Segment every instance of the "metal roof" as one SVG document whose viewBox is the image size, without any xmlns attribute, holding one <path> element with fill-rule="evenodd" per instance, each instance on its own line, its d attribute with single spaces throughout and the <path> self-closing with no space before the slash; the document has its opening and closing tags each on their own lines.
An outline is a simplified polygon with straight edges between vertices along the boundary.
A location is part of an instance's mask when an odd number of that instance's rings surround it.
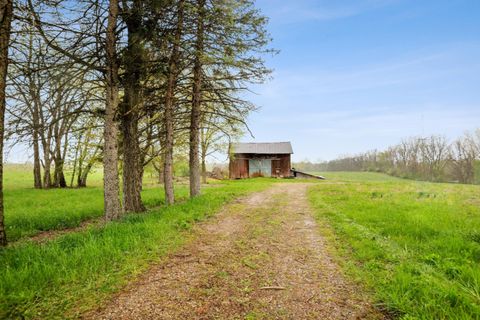
<svg viewBox="0 0 480 320">
<path fill-rule="evenodd" d="M 272 143 L 232 143 L 232 152 L 238 154 L 293 154 L 292 146 L 290 142 L 276 142 Z"/>
</svg>

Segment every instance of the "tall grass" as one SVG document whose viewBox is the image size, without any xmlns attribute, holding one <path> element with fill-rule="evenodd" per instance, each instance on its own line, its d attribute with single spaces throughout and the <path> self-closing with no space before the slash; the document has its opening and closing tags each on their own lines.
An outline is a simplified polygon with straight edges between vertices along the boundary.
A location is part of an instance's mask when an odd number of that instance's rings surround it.
<svg viewBox="0 0 480 320">
<path fill-rule="evenodd" d="M 309 197 L 315 208 L 319 220 L 331 226 L 334 233 L 332 237 L 343 258 L 343 264 L 350 273 L 371 289 L 379 305 L 389 314 L 405 319 L 480 319 L 480 187 L 465 185 L 422 183 L 405 180 L 392 180 L 379 181 L 375 175 L 367 182 L 360 182 L 355 174 L 350 179 L 345 173 L 344 184 L 324 184 L 310 189 Z"/>
<path fill-rule="evenodd" d="M 229 201 L 238 196 L 263 189 L 270 185 L 273 180 L 262 179 L 245 181 L 224 182 L 222 186 L 205 189 L 200 197 L 173 206 L 160 208 L 144 214 L 132 214 L 117 222 L 108 223 L 105 227 L 93 226 L 84 231 L 65 235 L 43 244 L 28 242 L 0 251 L 0 318 L 57 318 L 74 317 L 83 311 L 95 306 L 148 266 L 176 248 L 187 240 L 189 230 L 192 224 L 213 214 Z"/>
<path fill-rule="evenodd" d="M 64 229 L 78 226 L 82 222 L 89 219 L 101 217 L 103 214 L 103 189 L 98 187 L 91 187 L 80 189 L 54 189 L 46 190 L 22 189 L 6 190 L 5 195 L 5 222 L 9 241 L 14 241 L 26 236 L 30 236 L 42 231 Z M 152 207 L 160 205 L 164 203 L 164 193 L 161 187 L 150 187 L 142 191 L 142 198 L 147 207 Z M 187 198 L 188 190 L 186 186 L 176 186 L 176 197 L 180 200 Z"/>
<path fill-rule="evenodd" d="M 83 221 L 103 216 L 103 200 L 102 177 L 100 169 L 93 171 L 90 177 L 88 188 L 74 189 L 57 189 L 39 190 L 33 189 L 33 179 L 30 170 L 32 165 L 16 165 L 8 164 L 5 169 L 5 221 L 8 240 L 14 241 L 27 236 L 31 236 L 43 231 L 64 229 L 79 226 Z M 150 208 L 164 204 L 164 192 L 161 186 L 153 184 L 147 179 L 142 195 L 145 205 Z M 179 184 L 176 188 L 176 195 L 179 200 L 184 200 L 188 195 L 188 188 Z"/>
</svg>

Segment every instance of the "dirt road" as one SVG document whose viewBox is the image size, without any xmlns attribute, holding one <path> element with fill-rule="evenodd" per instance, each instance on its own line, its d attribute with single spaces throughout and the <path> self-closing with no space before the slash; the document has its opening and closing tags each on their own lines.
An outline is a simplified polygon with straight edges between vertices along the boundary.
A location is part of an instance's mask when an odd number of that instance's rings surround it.
<svg viewBox="0 0 480 320">
<path fill-rule="evenodd" d="M 85 316 L 86 318 L 103 319 L 376 319 L 381 317 L 364 298 L 359 288 L 345 279 L 330 255 L 314 219 L 306 197 L 307 184 L 286 183 L 273 185 L 270 189 L 239 200 L 229 205 L 215 217 L 195 227 L 195 236 L 190 243 L 163 263 L 154 267 L 137 281 L 116 296 L 103 308 Z"/>
</svg>

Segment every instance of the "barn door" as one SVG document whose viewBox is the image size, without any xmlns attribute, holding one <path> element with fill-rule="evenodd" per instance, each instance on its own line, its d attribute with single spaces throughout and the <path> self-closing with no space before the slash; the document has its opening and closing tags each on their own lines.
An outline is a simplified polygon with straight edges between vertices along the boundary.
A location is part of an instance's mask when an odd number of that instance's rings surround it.
<svg viewBox="0 0 480 320">
<path fill-rule="evenodd" d="M 270 177 L 271 175 L 271 163 L 272 161 L 268 159 L 250 159 L 249 162 L 249 176 L 252 177 L 258 175 L 260 175 L 266 177 Z"/>
<path fill-rule="evenodd" d="M 272 176 L 276 177 L 280 177 L 282 175 L 281 168 L 281 161 L 279 160 L 273 160 L 271 161 L 272 165 L 272 170 L 271 172 Z"/>
</svg>

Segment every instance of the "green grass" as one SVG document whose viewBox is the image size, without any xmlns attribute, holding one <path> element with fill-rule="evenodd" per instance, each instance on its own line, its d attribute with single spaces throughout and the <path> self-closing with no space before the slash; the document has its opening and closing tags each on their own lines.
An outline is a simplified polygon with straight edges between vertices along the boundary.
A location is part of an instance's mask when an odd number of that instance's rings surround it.
<svg viewBox="0 0 480 320">
<path fill-rule="evenodd" d="M 310 188 L 309 197 L 316 211 L 317 218 L 333 230 L 331 238 L 339 252 L 342 264 L 350 275 L 365 285 L 372 293 L 380 308 L 395 317 L 406 319 L 480 319 L 480 186 L 417 182 L 398 179 L 371 173 L 332 173 L 331 180 Z M 324 173 L 328 178 L 331 173 Z"/>
<path fill-rule="evenodd" d="M 354 172 L 332 171 L 326 172 L 311 172 L 314 174 L 320 175 L 326 177 L 330 181 L 359 181 L 363 182 L 368 181 L 398 181 L 402 179 L 381 173 L 367 172 Z"/>
<path fill-rule="evenodd" d="M 89 179 L 91 187 L 79 189 L 60 189 L 38 190 L 33 189 L 33 175 L 29 165 L 6 165 L 5 170 L 5 222 L 8 240 L 15 241 L 21 238 L 34 235 L 42 231 L 57 230 L 79 226 L 83 221 L 103 216 L 103 195 L 101 170 L 94 171 Z M 142 194 L 142 198 L 147 207 L 155 207 L 164 203 L 164 192 L 161 186 L 155 185 L 151 181 L 146 179 L 146 186 Z M 176 195 L 179 200 L 186 199 L 188 192 L 187 186 L 176 186 Z"/>
<path fill-rule="evenodd" d="M 339 258 L 347 273 L 365 285 L 381 309 L 395 317 L 407 319 L 480 319 L 480 186 L 418 182 L 400 179 L 377 173 L 355 172 L 322 172 L 329 179 L 312 186 L 309 191 L 309 198 L 314 206 L 318 219 L 332 231 L 331 240 L 338 250 Z M 150 210 L 146 213 L 128 215 L 120 221 L 101 226 L 91 226 L 86 230 L 65 235 L 41 244 L 26 240 L 0 251 L 0 318 L 72 318 L 98 305 L 155 262 L 187 241 L 190 228 L 194 223 L 212 215 L 226 203 L 239 196 L 264 189 L 276 181 L 272 179 L 259 179 L 221 182 L 213 188 L 204 188 L 202 196 L 187 201 L 187 186 L 176 186 L 177 197 L 184 201 L 168 208 L 160 207 L 164 200 L 163 190 L 150 178 L 142 195 Z M 31 173 L 26 166 L 7 166 L 5 173 L 5 200 L 7 232 L 10 240 L 17 240 L 44 230 L 60 229 L 78 226 L 82 221 L 102 216 L 101 172 L 93 172 L 90 182 L 91 187 L 83 189 L 47 190 L 32 189 Z"/>
<path fill-rule="evenodd" d="M 130 214 L 120 221 L 109 223 L 104 226 L 92 226 L 83 231 L 68 234 L 42 244 L 26 241 L 0 251 L 0 318 L 64 318 L 75 317 L 82 312 L 98 305 L 105 299 L 147 268 L 151 264 L 177 248 L 188 240 L 188 231 L 195 222 L 202 220 L 213 214 L 229 201 L 239 196 L 266 188 L 273 183 L 273 179 L 255 179 L 240 181 L 225 181 L 219 186 L 204 189 L 200 197 L 169 207 L 157 208 L 143 214 Z M 66 209 L 70 203 L 72 213 L 88 199 L 87 193 L 80 196 L 77 192 L 89 192 L 96 193 L 96 188 L 82 190 L 64 190 L 73 194 L 58 199 L 50 205 L 56 207 L 61 204 Z M 160 195 L 157 189 L 150 194 L 147 189 L 145 196 L 152 199 Z M 83 197 L 82 201 L 70 202 L 75 196 Z M 28 195 L 35 190 L 21 191 Z M 40 191 L 40 195 L 49 191 Z"/>
<path fill-rule="evenodd" d="M 23 237 L 34 235 L 42 231 L 53 230 L 57 230 L 79 226 L 81 222 L 94 218 L 102 217 L 103 213 L 103 189 L 99 187 L 91 187 L 80 189 L 55 189 L 45 190 L 25 189 L 5 190 L 5 222 L 9 241 L 15 241 Z M 146 206 L 151 208 L 160 205 L 164 203 L 164 193 L 162 187 L 150 187 L 144 189 L 142 193 L 142 198 Z M 176 186 L 176 192 L 177 200 L 185 199 L 188 195 L 188 188 L 185 186 Z"/>
</svg>

